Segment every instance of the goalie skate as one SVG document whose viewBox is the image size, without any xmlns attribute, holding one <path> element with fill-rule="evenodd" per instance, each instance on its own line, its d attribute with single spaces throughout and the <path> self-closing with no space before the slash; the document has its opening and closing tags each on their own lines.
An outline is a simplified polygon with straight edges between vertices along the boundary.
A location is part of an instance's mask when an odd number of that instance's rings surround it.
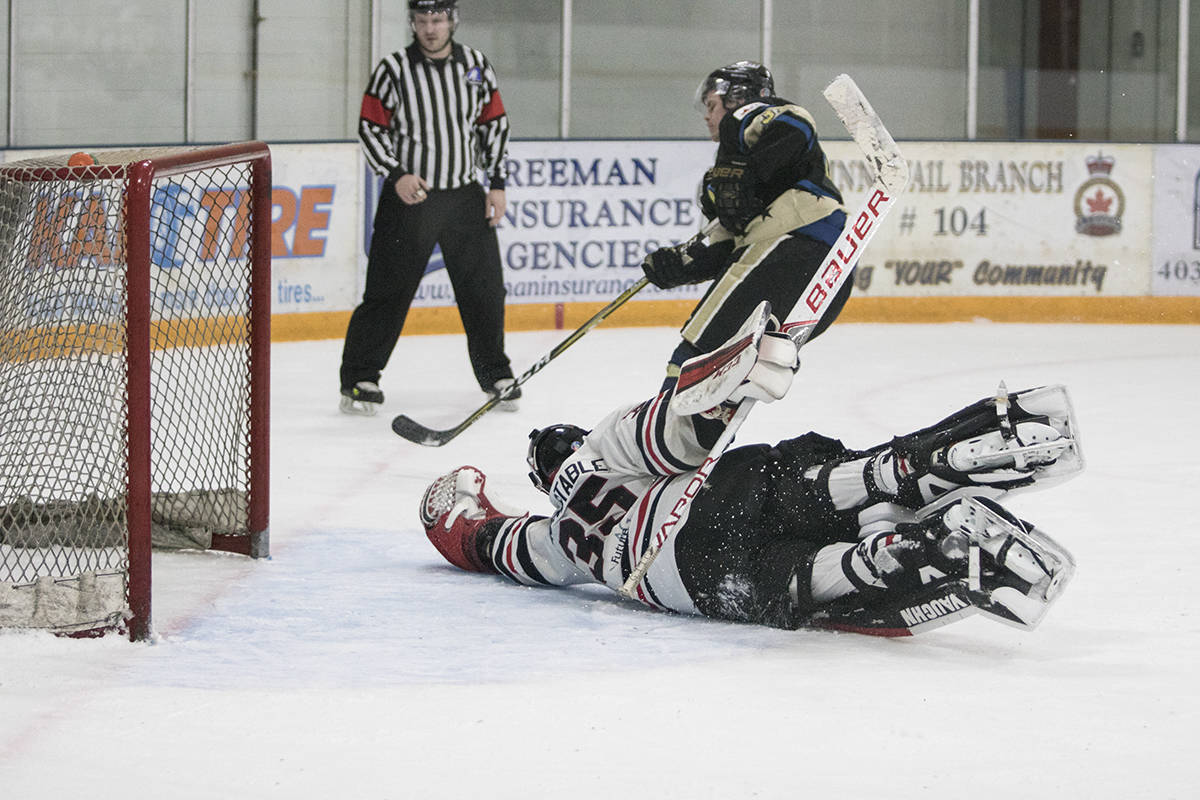
<svg viewBox="0 0 1200 800">
<path fill-rule="evenodd" d="M 1020 471 L 1052 464 L 1074 444 L 1049 425 L 1036 422 L 1018 423 L 1011 438 L 1007 438 L 999 431 L 952 445 L 946 452 L 945 461 L 952 468 L 960 472 L 971 473 L 1010 468 Z"/>
<path fill-rule="evenodd" d="M 1002 382 L 995 397 L 981 400 L 933 426 L 893 440 L 890 447 L 902 459 L 897 468 L 910 472 L 900 476 L 903 500 L 917 508 L 962 487 L 987 489 L 971 493 L 996 496 L 1037 485 L 1040 489 L 1063 481 L 1083 471 L 1084 462 L 1078 439 L 1075 417 L 1065 386 L 1038 387 L 1009 394 Z"/>
</svg>

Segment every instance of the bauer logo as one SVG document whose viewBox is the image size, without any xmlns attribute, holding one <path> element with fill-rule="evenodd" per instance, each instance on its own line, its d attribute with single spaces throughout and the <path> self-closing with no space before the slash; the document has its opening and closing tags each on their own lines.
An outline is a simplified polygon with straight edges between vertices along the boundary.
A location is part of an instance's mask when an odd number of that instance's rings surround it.
<svg viewBox="0 0 1200 800">
<path fill-rule="evenodd" d="M 1109 236 L 1120 232 L 1125 205 L 1124 195 L 1119 185 L 1111 179 L 1115 158 L 1101 154 L 1090 156 L 1085 161 L 1090 176 L 1079 188 L 1074 195 L 1075 227 L 1077 232 L 1089 236 Z"/>
</svg>

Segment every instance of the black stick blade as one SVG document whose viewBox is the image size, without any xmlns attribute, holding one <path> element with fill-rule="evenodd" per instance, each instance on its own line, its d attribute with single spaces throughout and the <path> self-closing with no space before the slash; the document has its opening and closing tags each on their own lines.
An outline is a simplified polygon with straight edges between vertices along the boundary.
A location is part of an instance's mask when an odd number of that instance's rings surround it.
<svg viewBox="0 0 1200 800">
<path fill-rule="evenodd" d="M 418 444 L 431 447 L 441 447 L 457 436 L 465 426 L 460 426 L 447 430 L 437 431 L 420 424 L 402 414 L 397 416 L 392 420 L 391 427 L 396 434 L 409 441 Z"/>
</svg>

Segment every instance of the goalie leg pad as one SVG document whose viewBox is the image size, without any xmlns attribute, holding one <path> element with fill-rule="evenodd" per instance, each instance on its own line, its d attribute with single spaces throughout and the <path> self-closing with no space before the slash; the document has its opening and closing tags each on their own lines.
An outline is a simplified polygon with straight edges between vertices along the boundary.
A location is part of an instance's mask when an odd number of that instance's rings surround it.
<svg viewBox="0 0 1200 800">
<path fill-rule="evenodd" d="M 814 558 L 811 581 L 812 600 L 823 604 L 801 624 L 887 636 L 903 636 L 935 628 L 977 612 L 1018 628 L 1034 629 L 1074 575 L 1075 561 L 1069 552 L 1046 534 L 1018 518 L 990 499 L 967 497 L 923 509 L 918 523 L 897 522 L 893 532 L 870 533 L 857 544 L 829 545 Z M 840 571 L 833 566 L 840 559 Z"/>
<path fill-rule="evenodd" d="M 868 602 L 864 597 L 853 594 L 812 613 L 803 624 L 806 626 L 885 637 L 905 637 L 929 631 L 974 614 L 979 610 L 973 605 L 964 579 L 943 577 L 910 592 L 892 593 Z"/>
<path fill-rule="evenodd" d="M 1082 471 L 1084 464 L 1074 412 L 1064 386 L 1048 386 L 1008 393 L 1002 383 L 995 397 L 982 399 L 930 427 L 894 439 L 887 448 L 897 457 L 887 462 L 895 474 L 872 476 L 879 485 L 898 485 L 897 497 L 912 508 L 920 508 L 947 493 L 965 487 L 983 487 L 993 496 L 1036 486 L 1040 489 L 1068 479 Z"/>
<path fill-rule="evenodd" d="M 969 542 L 967 584 L 973 604 L 983 612 L 1004 623 L 1027 629 L 1036 627 L 1073 577 L 1076 562 L 1069 551 L 1049 536 L 1032 525 L 1017 518 L 993 500 L 980 497 L 968 497 L 954 503 L 939 514 L 946 528 L 966 537 Z"/>
</svg>

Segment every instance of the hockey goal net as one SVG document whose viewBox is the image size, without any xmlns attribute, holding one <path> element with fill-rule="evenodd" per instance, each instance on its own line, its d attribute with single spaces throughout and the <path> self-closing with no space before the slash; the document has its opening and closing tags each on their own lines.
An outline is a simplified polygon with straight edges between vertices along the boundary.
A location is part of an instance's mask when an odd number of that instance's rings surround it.
<svg viewBox="0 0 1200 800">
<path fill-rule="evenodd" d="M 210 548 L 264 558 L 268 553 L 268 463 L 271 177 L 269 149 L 260 142 L 219 146 L 97 152 L 92 165 L 70 165 L 69 154 L 7 163 L 0 171 L 0 627 L 46 629 L 75 636 L 118 630 L 138 640 L 150 636 L 151 547 Z"/>
</svg>

